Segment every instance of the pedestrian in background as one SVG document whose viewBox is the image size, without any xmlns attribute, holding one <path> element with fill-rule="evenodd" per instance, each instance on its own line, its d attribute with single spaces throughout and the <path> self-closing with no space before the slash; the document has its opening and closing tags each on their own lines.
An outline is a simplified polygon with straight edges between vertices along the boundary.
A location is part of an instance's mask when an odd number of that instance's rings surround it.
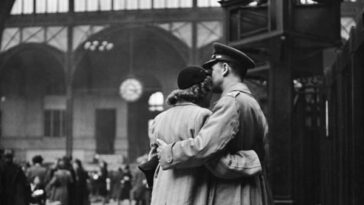
<svg viewBox="0 0 364 205">
<path fill-rule="evenodd" d="M 43 165 L 43 157 L 40 155 L 35 155 L 32 159 L 32 164 L 34 164 L 30 167 L 28 169 L 26 174 L 29 181 L 30 182 L 34 182 L 34 178 L 37 177 L 39 178 L 39 186 L 44 187 L 45 187 L 46 183 L 47 167 L 46 169 Z"/>
<path fill-rule="evenodd" d="M 0 174 L 1 178 L 0 193 L 1 205 L 28 205 L 30 201 L 30 196 L 31 192 L 29 183 L 21 167 L 15 164 L 13 160 L 14 156 L 13 150 L 5 149 L 3 155 L 0 160 Z"/>
<path fill-rule="evenodd" d="M 132 188 L 132 175 L 128 164 L 124 164 L 122 167 L 122 176 L 120 182 L 121 186 L 120 189 L 120 193 L 118 203 L 119 205 L 121 201 L 123 203 L 126 199 L 131 205 L 130 192 Z"/>
<path fill-rule="evenodd" d="M 82 163 L 79 159 L 75 159 L 73 162 L 73 168 L 75 172 L 74 192 L 74 204 L 77 205 L 88 205 L 90 204 L 89 197 L 88 183 L 87 182 L 89 177 L 87 172 L 84 169 Z"/>
<path fill-rule="evenodd" d="M 58 202 L 62 204 L 63 205 L 70 205 L 70 191 L 69 189 L 70 183 L 74 183 L 70 172 L 66 167 L 64 160 L 65 159 L 59 159 L 56 171 L 54 173 L 52 178 L 47 186 L 49 186 L 50 187 L 46 190 L 50 190 L 50 196 L 49 200 L 56 203 Z"/>
<path fill-rule="evenodd" d="M 131 198 L 135 203 L 135 205 L 149 205 L 151 196 L 150 189 L 147 184 L 147 182 L 146 178 L 144 174 L 141 170 L 137 168 L 134 173 L 133 176 L 133 180 L 131 194 Z M 145 163 L 148 159 L 147 155 L 143 155 L 137 158 L 137 162 L 139 165 Z"/>
<path fill-rule="evenodd" d="M 63 156 L 63 160 L 65 165 L 65 169 L 69 171 L 71 174 L 72 181 L 68 184 L 69 196 L 69 205 L 77 205 L 79 204 L 75 204 L 75 186 L 76 176 L 74 168 L 73 170 L 72 160 L 72 156 Z"/>
<path fill-rule="evenodd" d="M 114 172 L 113 173 L 111 179 L 111 197 L 114 201 L 118 201 L 119 199 L 120 192 L 121 188 L 121 183 L 123 172 L 121 167 L 117 167 L 119 168 Z"/>
<path fill-rule="evenodd" d="M 108 203 L 108 194 L 107 185 L 108 171 L 107 164 L 105 161 L 101 161 L 99 164 L 99 169 L 97 173 L 96 185 L 97 187 L 96 193 L 98 197 L 100 197 L 102 201 L 102 204 L 104 204 Z"/>
<path fill-rule="evenodd" d="M 45 205 L 46 203 L 46 196 L 45 187 L 41 180 L 39 176 L 35 176 L 32 181 L 30 185 L 31 185 L 31 196 L 30 200 L 31 204 L 38 205 Z"/>
</svg>

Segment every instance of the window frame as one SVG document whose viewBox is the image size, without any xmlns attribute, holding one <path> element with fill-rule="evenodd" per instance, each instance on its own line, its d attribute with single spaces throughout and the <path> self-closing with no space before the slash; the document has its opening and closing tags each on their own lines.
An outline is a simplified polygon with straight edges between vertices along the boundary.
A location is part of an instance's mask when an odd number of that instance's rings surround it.
<svg viewBox="0 0 364 205">
<path fill-rule="evenodd" d="M 57 138 L 66 136 L 66 129 L 65 125 L 66 121 L 66 110 L 64 109 L 44 109 L 43 114 L 43 133 L 44 137 Z M 58 119 L 55 119 L 56 116 L 58 116 Z"/>
</svg>

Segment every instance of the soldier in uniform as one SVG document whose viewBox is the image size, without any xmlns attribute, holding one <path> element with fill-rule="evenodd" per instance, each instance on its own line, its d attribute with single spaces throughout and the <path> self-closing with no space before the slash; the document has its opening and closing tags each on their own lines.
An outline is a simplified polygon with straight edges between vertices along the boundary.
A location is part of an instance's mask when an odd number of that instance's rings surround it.
<svg viewBox="0 0 364 205">
<path fill-rule="evenodd" d="M 233 154 L 241 150 L 251 150 L 255 151 L 263 165 L 265 153 L 264 151 L 268 127 L 266 119 L 257 101 L 252 95 L 249 89 L 243 82 L 247 70 L 255 67 L 255 62 L 244 53 L 238 50 L 220 43 L 214 43 L 214 53 L 209 61 L 202 66 L 211 72 L 213 87 L 213 91 L 221 94 L 220 98 L 212 109 L 212 113 L 195 138 L 191 138 L 166 145 L 165 141 L 157 140 L 159 146 L 157 150 L 159 159 L 160 166 L 164 169 L 170 169 L 178 167 L 185 163 L 190 163 L 195 160 L 205 160 L 209 166 L 214 168 L 219 169 L 220 163 L 214 163 L 214 160 L 227 153 Z M 271 204 L 271 196 L 266 177 L 265 171 L 263 166 L 263 171 L 255 175 L 249 176 L 241 176 L 231 179 L 221 178 L 211 175 L 210 182 L 210 193 L 206 204 L 219 204 L 264 205 Z M 245 164 L 238 160 L 231 166 L 244 168 Z"/>
</svg>

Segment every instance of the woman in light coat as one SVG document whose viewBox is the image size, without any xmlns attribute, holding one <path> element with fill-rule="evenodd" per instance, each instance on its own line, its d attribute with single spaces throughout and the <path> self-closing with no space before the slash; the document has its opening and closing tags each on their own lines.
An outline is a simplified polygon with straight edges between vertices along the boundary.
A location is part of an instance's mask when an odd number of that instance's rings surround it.
<svg viewBox="0 0 364 205">
<path fill-rule="evenodd" d="M 48 185 L 49 186 L 51 191 L 50 196 L 50 201 L 53 202 L 58 202 L 63 205 L 68 205 L 70 204 L 70 200 L 69 193 L 70 195 L 69 188 L 69 184 L 73 182 L 73 180 L 70 171 L 66 170 L 65 163 L 63 159 L 60 159 L 58 163 L 57 170 L 55 171 L 53 176 Z"/>
<path fill-rule="evenodd" d="M 212 166 L 221 168 L 214 170 L 208 168 L 208 164 L 203 161 L 195 161 L 192 163 L 187 163 L 175 169 L 165 170 L 158 166 L 154 175 L 154 181 L 151 204 L 154 205 L 202 205 L 208 203 L 208 198 L 210 194 L 209 185 L 212 176 L 211 173 L 221 178 L 232 178 L 255 174 L 261 171 L 260 162 L 253 151 L 241 151 L 233 155 L 228 153 L 224 156 L 219 156 L 220 160 L 217 160 L 222 166 Z M 194 138 L 197 134 L 207 118 L 211 115 L 211 111 L 201 106 L 207 106 L 211 95 L 211 78 L 207 72 L 199 67 L 192 66 L 186 68 L 179 73 L 178 80 L 178 85 L 179 89 L 172 92 L 167 98 L 167 103 L 173 107 L 158 115 L 154 120 L 150 131 L 152 143 L 157 139 L 161 139 L 169 144 L 185 139 L 186 133 L 188 133 L 189 138 Z M 230 167 L 237 160 L 251 160 L 246 163 L 255 167 L 255 168 L 248 171 Z M 254 157 L 245 157 L 250 154 Z M 217 159 L 214 159 L 215 164 Z"/>
</svg>

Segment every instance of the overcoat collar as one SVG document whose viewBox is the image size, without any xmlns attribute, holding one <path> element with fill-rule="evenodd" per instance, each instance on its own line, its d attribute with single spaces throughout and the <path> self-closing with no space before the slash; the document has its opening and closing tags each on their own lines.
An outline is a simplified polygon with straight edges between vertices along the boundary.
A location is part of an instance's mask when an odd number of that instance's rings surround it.
<svg viewBox="0 0 364 205">
<path fill-rule="evenodd" d="M 231 92 L 236 91 L 242 92 L 248 94 L 248 95 L 252 95 L 252 94 L 248 87 L 245 83 L 240 82 L 235 84 L 234 85 L 227 89 L 223 91 L 222 96 L 223 96 Z"/>
</svg>

